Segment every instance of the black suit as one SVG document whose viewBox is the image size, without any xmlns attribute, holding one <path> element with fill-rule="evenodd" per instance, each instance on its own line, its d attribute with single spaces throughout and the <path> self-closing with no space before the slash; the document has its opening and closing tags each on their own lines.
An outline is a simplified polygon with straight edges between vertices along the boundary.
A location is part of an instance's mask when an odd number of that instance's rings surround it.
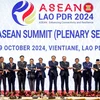
<svg viewBox="0 0 100 100">
<path fill-rule="evenodd" d="M 46 67 L 45 69 L 46 64 L 44 63 L 41 64 L 39 63 L 36 64 L 37 69 L 40 69 L 40 71 L 37 71 L 36 74 L 36 91 L 38 92 L 40 90 L 39 87 L 41 81 L 41 86 L 43 92 L 44 90 L 44 82 L 46 77 L 45 72 Z"/>
<path fill-rule="evenodd" d="M 11 72 L 7 72 L 8 82 L 9 86 L 8 84 L 9 88 L 9 92 L 11 92 L 11 85 L 12 87 L 13 93 L 15 90 L 15 79 L 16 77 L 14 69 L 16 69 L 16 64 L 14 63 L 10 64 L 12 63 L 8 63 L 7 65 L 7 69 Z"/>
<path fill-rule="evenodd" d="M 0 63 L 0 71 L 4 72 L 2 73 L 0 73 L 0 95 L 1 93 L 1 80 L 3 80 L 3 82 L 4 94 L 6 93 L 6 76 L 7 76 L 5 71 L 2 70 L 7 69 L 6 65 L 7 64 L 3 62 L 3 63 Z M 3 66 L 1 65 L 3 64 Z"/>
<path fill-rule="evenodd" d="M 26 72 L 24 68 L 26 68 L 27 62 L 26 61 L 20 62 L 22 61 L 18 61 L 18 68 L 20 69 L 17 74 L 18 75 L 19 87 L 19 91 L 22 91 L 23 90 L 24 92 L 25 88 L 25 84 L 26 76 Z"/>
<path fill-rule="evenodd" d="M 57 90 L 57 78 L 58 74 L 57 70 L 58 62 L 57 61 L 53 62 L 54 61 L 49 61 L 49 65 L 50 67 L 48 75 L 49 75 L 49 80 L 50 84 L 49 88 L 49 92 L 52 92 L 52 86 L 54 80 L 54 91 L 56 94 Z"/>
<path fill-rule="evenodd" d="M 83 69 L 86 69 L 84 70 L 82 75 L 83 75 L 84 86 L 84 90 L 86 93 L 87 89 L 87 82 L 88 84 L 88 91 L 91 91 L 91 85 L 92 77 L 92 73 L 91 69 L 92 67 L 92 63 L 90 62 L 83 62 Z"/>
<path fill-rule="evenodd" d="M 63 93 L 64 91 L 64 82 L 65 80 L 66 92 L 69 92 L 69 89 L 68 82 L 69 84 L 68 79 L 69 73 L 68 69 L 69 65 L 69 62 L 65 61 L 67 62 L 62 61 L 61 60 L 60 65 L 64 70 L 62 70 L 60 71 L 61 81 L 61 88 Z"/>
<path fill-rule="evenodd" d="M 80 93 L 81 88 L 80 90 L 81 86 L 81 79 L 82 75 L 81 72 L 76 72 L 81 69 L 81 64 L 77 63 L 79 64 L 74 63 L 76 64 L 73 64 L 73 67 L 76 69 L 73 69 L 74 73 L 73 75 L 75 86 L 74 84 L 75 88 L 75 91 L 76 93 L 78 88 L 78 93 Z"/>
<path fill-rule="evenodd" d="M 99 83 L 99 90 L 100 92 L 100 68 L 99 70 L 100 66 L 100 65 L 94 64 L 93 67 L 94 68 L 98 70 L 99 71 L 94 71 L 94 75 L 93 75 L 95 82 L 95 91 L 97 91 L 98 89 L 97 88 Z"/>
</svg>

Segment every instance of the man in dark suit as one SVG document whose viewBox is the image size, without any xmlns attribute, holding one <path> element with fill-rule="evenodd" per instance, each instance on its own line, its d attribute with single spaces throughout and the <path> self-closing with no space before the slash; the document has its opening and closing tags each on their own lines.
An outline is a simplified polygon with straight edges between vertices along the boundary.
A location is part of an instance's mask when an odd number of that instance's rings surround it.
<svg viewBox="0 0 100 100">
<path fill-rule="evenodd" d="M 73 75 L 75 86 L 74 84 L 75 91 L 76 93 L 78 89 L 78 93 L 82 92 L 80 91 L 81 89 L 81 79 L 82 75 L 81 70 L 82 72 L 81 68 L 81 64 L 79 63 L 79 59 L 77 57 L 75 60 L 75 64 L 73 64 L 73 68 L 74 74 Z"/>
<path fill-rule="evenodd" d="M 84 87 L 84 91 L 87 92 L 87 81 L 88 83 L 88 88 L 89 86 L 88 90 L 90 93 L 91 89 L 91 85 L 92 75 L 92 70 L 91 72 L 92 66 L 92 64 L 89 60 L 91 59 L 87 56 L 86 55 L 85 60 L 87 61 L 83 62 L 83 70 L 84 68 L 83 75 Z"/>
<path fill-rule="evenodd" d="M 6 95 L 6 71 L 7 73 L 6 63 L 4 62 L 4 58 L 2 57 L 0 57 L 0 96 L 1 94 L 1 82 L 3 79 L 3 85 L 4 91 L 4 95 Z"/>
<path fill-rule="evenodd" d="M 100 92 L 100 60 L 98 59 L 96 59 L 96 64 L 93 65 L 94 73 L 93 78 L 94 76 L 95 84 L 95 91 L 99 90 Z M 98 87 L 99 87 L 99 88 L 98 89 Z"/>
<path fill-rule="evenodd" d="M 43 58 L 39 58 L 39 63 L 36 64 L 36 69 L 37 67 L 36 71 L 37 69 L 36 76 L 36 92 L 39 92 L 40 88 L 39 90 L 40 81 L 41 83 L 42 92 L 44 92 L 44 82 L 46 77 L 45 73 L 46 65 L 47 64 L 43 63 Z"/>
<path fill-rule="evenodd" d="M 68 84 L 69 82 L 68 81 L 69 73 L 68 68 L 69 70 L 69 62 L 66 61 L 66 56 L 64 56 L 63 55 L 62 60 L 60 63 L 60 67 L 61 71 L 60 72 L 61 80 L 61 84 L 62 94 L 64 91 L 64 83 L 65 81 L 66 90 L 67 94 L 69 92 L 69 88 Z"/>
<path fill-rule="evenodd" d="M 57 82 L 58 70 L 57 72 L 58 62 L 54 60 L 56 60 L 56 57 L 54 55 L 50 58 L 53 60 L 49 61 L 49 68 L 50 66 L 48 74 L 49 76 L 49 85 L 50 83 L 49 87 L 49 91 L 51 94 L 52 90 L 52 85 L 54 80 L 54 93 L 57 93 Z"/>
<path fill-rule="evenodd" d="M 16 76 L 15 73 L 16 65 L 17 64 L 13 63 L 13 58 L 11 56 L 9 59 L 9 63 L 7 64 L 7 68 L 9 72 L 7 72 L 8 82 L 9 86 L 8 84 L 9 88 L 9 92 L 11 92 L 11 88 L 12 86 L 12 91 L 15 92 L 15 80 Z"/>
<path fill-rule="evenodd" d="M 26 74 L 26 67 L 27 63 L 28 62 L 24 61 L 24 56 L 22 54 L 20 57 L 20 61 L 18 61 L 18 68 L 19 70 L 17 74 L 18 76 L 19 86 L 19 90 L 20 92 L 25 90 L 25 86 Z"/>
</svg>

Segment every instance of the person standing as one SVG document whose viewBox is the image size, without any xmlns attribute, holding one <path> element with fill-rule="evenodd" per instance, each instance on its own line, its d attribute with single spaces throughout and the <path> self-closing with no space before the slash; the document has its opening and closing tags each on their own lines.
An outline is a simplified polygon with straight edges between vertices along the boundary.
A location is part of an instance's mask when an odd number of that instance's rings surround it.
<svg viewBox="0 0 100 100">
<path fill-rule="evenodd" d="M 16 76 L 15 73 L 16 65 L 17 64 L 13 63 L 13 58 L 11 56 L 9 59 L 9 63 L 7 64 L 7 68 L 9 72 L 7 72 L 8 81 L 9 91 L 10 92 L 11 92 L 11 88 L 12 86 L 12 91 L 15 92 L 15 80 Z"/>
<path fill-rule="evenodd" d="M 94 75 L 93 75 L 95 82 L 95 91 L 99 91 L 98 90 L 100 91 L 100 60 L 98 59 L 96 59 L 96 64 L 93 65 Z"/>
<path fill-rule="evenodd" d="M 35 82 L 36 76 L 35 69 L 36 71 L 36 65 L 34 63 L 34 59 L 31 58 L 30 60 L 30 64 L 27 65 L 27 69 L 28 73 L 27 76 L 29 83 L 30 90 L 31 92 L 34 91 Z"/>
<path fill-rule="evenodd" d="M 44 92 L 44 86 L 46 75 L 45 73 L 46 65 L 47 64 L 43 63 L 43 58 L 39 58 L 39 63 L 36 64 L 36 71 L 37 69 L 36 76 L 36 92 L 39 92 L 40 91 L 39 86 L 41 81 L 41 83 L 42 92 Z"/>
<path fill-rule="evenodd" d="M 64 56 L 63 55 L 62 60 L 60 63 L 60 67 L 61 71 L 60 72 L 61 80 L 61 84 L 62 94 L 64 91 L 64 81 L 65 83 L 66 91 L 68 94 L 69 90 L 69 84 L 68 86 L 69 80 L 68 82 L 69 74 L 69 70 L 68 72 L 69 66 L 69 62 L 66 61 L 66 56 Z"/>
<path fill-rule="evenodd" d="M 20 57 L 20 61 L 18 61 L 18 69 L 19 69 L 17 74 L 18 76 L 19 86 L 19 90 L 20 92 L 25 90 L 25 86 L 26 74 L 26 67 L 27 63 L 28 62 L 24 61 L 24 56 L 22 54 Z"/>
<path fill-rule="evenodd" d="M 76 58 L 75 60 L 75 64 L 73 64 L 73 70 L 74 74 L 73 72 L 74 84 L 75 84 L 74 87 L 76 93 L 78 91 L 79 94 L 81 91 L 81 79 L 82 75 L 81 70 L 82 72 L 81 68 L 81 64 L 79 62 L 79 58 Z"/>
<path fill-rule="evenodd" d="M 85 60 L 87 61 L 83 62 L 83 70 L 84 68 L 83 75 L 84 87 L 84 91 L 87 92 L 87 82 L 88 84 L 88 89 L 89 93 L 91 90 L 91 86 L 92 74 L 92 70 L 91 72 L 92 66 L 92 64 L 89 60 L 91 59 L 87 56 L 86 55 Z"/>
<path fill-rule="evenodd" d="M 4 91 L 4 95 L 6 95 L 6 79 L 7 73 L 6 75 L 7 69 L 7 67 L 5 61 L 4 63 L 4 58 L 2 57 L 0 57 L 0 96 L 1 94 L 1 82 L 3 79 L 3 85 Z"/>
<path fill-rule="evenodd" d="M 53 55 L 51 58 L 53 60 L 49 61 L 49 68 L 50 66 L 48 74 L 49 76 L 49 91 L 51 94 L 52 90 L 52 85 L 54 80 L 54 92 L 56 95 L 57 91 L 57 82 L 58 70 L 57 72 L 58 62 L 56 60 L 56 56 Z"/>
</svg>

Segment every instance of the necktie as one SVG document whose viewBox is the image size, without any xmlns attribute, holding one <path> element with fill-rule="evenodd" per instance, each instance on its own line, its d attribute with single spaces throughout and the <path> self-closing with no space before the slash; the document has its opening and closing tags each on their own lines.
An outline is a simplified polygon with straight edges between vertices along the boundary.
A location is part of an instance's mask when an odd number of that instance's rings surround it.
<svg viewBox="0 0 100 100">
<path fill-rule="evenodd" d="M 42 62 L 40 65 L 42 66 Z"/>
<path fill-rule="evenodd" d="M 2 68 L 4 68 L 3 62 L 2 64 Z"/>
<path fill-rule="evenodd" d="M 11 69 L 12 67 L 12 62 L 11 64 Z"/>
</svg>

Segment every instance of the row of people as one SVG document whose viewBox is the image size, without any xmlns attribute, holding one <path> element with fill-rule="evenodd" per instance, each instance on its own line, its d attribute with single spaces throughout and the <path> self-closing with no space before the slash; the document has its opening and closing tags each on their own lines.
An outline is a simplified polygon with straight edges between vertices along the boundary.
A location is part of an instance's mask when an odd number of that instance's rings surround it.
<svg viewBox="0 0 100 100">
<path fill-rule="evenodd" d="M 29 83 L 30 91 L 34 91 L 35 79 L 36 81 L 36 90 L 37 92 L 41 90 L 40 89 L 39 86 L 41 82 L 42 91 L 44 91 L 44 84 L 46 76 L 45 71 L 46 68 L 50 69 L 49 70 L 48 74 L 49 76 L 49 91 L 51 94 L 52 90 L 52 86 L 54 81 L 54 91 L 56 94 L 57 90 L 57 79 L 58 73 L 57 69 L 58 67 L 61 71 L 60 70 L 61 82 L 61 86 L 62 94 L 64 91 L 64 82 L 65 84 L 67 94 L 69 91 L 69 72 L 68 70 L 71 69 L 73 69 L 74 74 L 73 75 L 75 85 L 75 92 L 76 92 L 80 93 L 81 89 L 81 79 L 83 75 L 84 85 L 84 91 L 87 91 L 87 82 L 89 87 L 88 90 L 89 91 L 91 91 L 91 85 L 92 73 L 91 69 L 95 70 L 94 71 L 94 76 L 93 74 L 95 81 L 95 90 L 98 90 L 98 83 L 99 85 L 99 92 L 100 90 L 100 60 L 98 59 L 96 60 L 96 64 L 93 65 L 93 67 L 92 68 L 92 63 L 88 60 L 90 59 L 88 56 L 84 59 L 87 61 L 83 62 L 83 68 L 82 70 L 82 66 L 79 62 L 79 60 L 77 57 L 75 60 L 75 65 L 74 63 L 72 67 L 69 66 L 69 62 L 67 61 L 66 60 L 66 56 L 64 56 L 62 57 L 62 61 L 60 62 L 60 66 L 58 66 L 58 62 L 56 61 L 56 57 L 54 56 L 51 57 L 51 61 L 49 61 L 49 66 L 46 66 L 45 62 L 44 64 L 42 58 L 39 58 L 39 64 L 38 62 L 35 66 L 34 61 L 35 60 L 31 58 L 30 60 L 30 64 L 26 64 L 28 63 L 25 61 L 24 62 L 24 57 L 22 54 L 20 57 L 20 61 L 18 61 L 18 69 L 16 69 L 16 65 L 13 61 L 13 59 L 11 56 L 9 59 L 9 63 L 6 64 L 3 57 L 0 57 L 0 94 L 1 92 L 1 81 L 3 80 L 4 95 L 6 92 L 6 77 L 8 77 L 9 88 L 9 92 L 11 92 L 11 87 L 13 92 L 15 91 L 15 80 L 16 76 L 15 72 L 17 71 L 19 86 L 19 90 L 20 92 L 25 90 L 25 83 L 26 77 L 27 76 Z M 26 75 L 26 71 L 28 71 L 28 74 Z"/>
</svg>

